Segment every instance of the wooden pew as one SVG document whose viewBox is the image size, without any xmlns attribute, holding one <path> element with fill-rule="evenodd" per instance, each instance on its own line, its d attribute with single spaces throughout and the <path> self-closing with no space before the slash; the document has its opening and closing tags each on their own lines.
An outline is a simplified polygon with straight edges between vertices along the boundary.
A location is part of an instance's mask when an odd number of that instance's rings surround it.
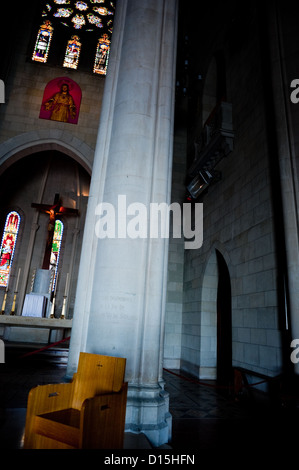
<svg viewBox="0 0 299 470">
<path fill-rule="evenodd" d="M 119 449 L 123 447 L 127 392 L 127 385 L 124 381 L 126 359 L 86 353 L 81 353 L 79 358 L 78 369 L 71 383 L 37 386 L 29 392 L 26 419 L 24 443 L 24 449 Z"/>
</svg>

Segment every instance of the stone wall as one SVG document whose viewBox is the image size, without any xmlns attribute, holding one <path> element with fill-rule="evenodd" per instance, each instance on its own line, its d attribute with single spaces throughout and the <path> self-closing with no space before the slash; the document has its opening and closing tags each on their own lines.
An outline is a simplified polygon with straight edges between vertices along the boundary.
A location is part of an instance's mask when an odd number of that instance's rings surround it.
<svg viewBox="0 0 299 470">
<path fill-rule="evenodd" d="M 172 225 L 170 231 L 168 269 L 167 297 L 165 323 L 164 358 L 164 367 L 169 368 L 179 369 L 181 364 L 181 345 L 182 323 L 183 290 L 184 274 L 184 239 L 173 238 Z M 174 142 L 172 184 L 172 193 L 171 202 L 182 204 L 186 193 L 184 185 L 186 170 L 186 155 L 187 139 L 186 132 L 181 128 L 176 131 Z"/>
<path fill-rule="evenodd" d="M 39 216 L 39 225 L 36 232 L 31 261 L 26 275 L 27 254 L 36 219 L 36 211 L 30 207 L 42 194 L 42 202 L 52 202 L 55 195 L 50 187 L 54 180 L 57 191 L 63 198 L 63 203 L 67 206 L 75 204 L 80 208 L 80 223 L 74 218 L 65 221 L 64 256 L 60 264 L 61 277 L 57 294 L 57 312 L 61 310 L 61 306 L 66 274 L 74 267 L 68 315 L 72 316 L 86 209 L 89 187 L 89 180 L 92 169 L 104 88 L 105 78 L 97 76 L 85 70 L 74 70 L 48 64 L 40 64 L 31 60 L 36 34 L 42 21 L 38 16 L 39 2 L 32 1 L 30 8 L 26 5 L 21 6 L 16 19 L 15 28 L 8 29 L 6 49 L 1 50 L 3 54 L 0 68 L 1 76 L 5 84 L 5 103 L 0 105 L 0 174 L 4 180 L 0 209 L 1 226 L 3 226 L 7 210 L 18 209 L 22 217 L 22 224 L 15 255 L 6 307 L 7 314 L 13 299 L 13 287 L 19 266 L 21 269 L 21 283 L 23 290 L 18 296 L 16 310 L 20 315 L 25 293 L 30 292 L 30 284 L 34 269 L 40 267 L 46 237 L 47 217 L 44 213 Z M 81 88 L 82 97 L 78 124 L 73 124 L 47 120 L 39 118 L 43 95 L 46 84 L 57 77 L 67 77 L 75 81 Z M 46 178 L 50 153 L 57 165 L 52 165 Z M 8 178 L 12 178 L 14 182 L 8 185 Z M 0 297 L 1 303 L 4 296 L 3 288 Z M 47 182 L 43 188 L 45 177 Z M 17 172 L 15 179 L 13 171 Z"/>
<path fill-rule="evenodd" d="M 203 378 L 215 378 L 217 374 L 217 298 L 218 268 L 215 253 L 216 248 L 225 259 L 230 274 L 232 297 L 232 364 L 274 376 L 280 372 L 282 364 L 277 295 L 277 270 L 275 241 L 273 215 L 276 208 L 273 207 L 269 166 L 271 156 L 268 151 L 264 94 L 258 24 L 258 15 L 253 6 L 247 11 L 247 20 L 238 44 L 236 40 L 233 47 L 228 39 L 230 31 L 222 24 L 215 35 L 217 24 L 211 16 L 211 33 L 214 43 L 205 42 L 205 57 L 198 57 L 198 63 L 204 66 L 202 95 L 199 99 L 199 108 L 205 92 L 205 79 L 214 54 L 220 50 L 225 58 L 225 72 L 227 87 L 226 100 L 232 104 L 235 136 L 233 152 L 216 167 L 221 173 L 221 181 L 210 187 L 202 199 L 204 206 L 204 242 L 201 250 L 185 250 L 184 271 L 184 298 L 182 318 L 181 368 Z M 198 45 L 204 39 L 198 36 Z"/>
<path fill-rule="evenodd" d="M 8 32 L 7 50 L 3 52 L 10 56 L 5 62 L 6 66 L 1 78 L 5 81 L 5 103 L 0 106 L 0 145 L 17 136 L 29 134 L 33 131 L 47 133 L 58 140 L 64 133 L 77 139 L 74 145 L 78 145 L 82 142 L 91 149 L 95 149 L 105 78 L 96 76 L 92 72 L 88 73 L 84 71 L 67 69 L 61 66 L 54 67 L 47 64 L 40 64 L 31 60 L 34 30 L 38 31 L 38 25 L 42 22 L 36 14 L 38 6 L 35 6 L 36 10 L 27 8 L 21 13 L 26 16 L 20 22 L 17 37 L 14 30 Z M 82 99 L 78 125 L 39 119 L 39 114 L 45 87 L 50 80 L 59 77 L 67 77 L 72 79 L 80 86 L 82 93 Z"/>
</svg>

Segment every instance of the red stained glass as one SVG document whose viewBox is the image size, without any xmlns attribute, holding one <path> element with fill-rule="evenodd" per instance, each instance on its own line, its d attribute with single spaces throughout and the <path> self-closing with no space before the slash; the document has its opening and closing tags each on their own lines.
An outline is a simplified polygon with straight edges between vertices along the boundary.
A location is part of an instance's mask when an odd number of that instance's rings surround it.
<svg viewBox="0 0 299 470">
<path fill-rule="evenodd" d="M 15 248 L 19 229 L 20 221 L 20 216 L 17 212 L 11 211 L 7 216 L 1 244 L 0 257 L 0 286 L 4 287 L 8 286 L 9 279 Z"/>
</svg>

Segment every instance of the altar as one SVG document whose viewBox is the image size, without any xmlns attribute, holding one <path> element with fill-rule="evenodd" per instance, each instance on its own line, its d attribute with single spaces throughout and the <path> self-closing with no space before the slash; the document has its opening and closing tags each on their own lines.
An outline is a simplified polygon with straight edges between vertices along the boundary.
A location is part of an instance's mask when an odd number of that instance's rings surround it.
<svg viewBox="0 0 299 470">
<path fill-rule="evenodd" d="M 40 318 L 49 317 L 50 315 L 52 304 L 51 294 L 53 281 L 53 276 L 54 272 L 49 269 L 40 269 L 36 271 L 34 278 L 31 292 L 26 295 L 22 311 L 22 316 L 27 316 Z"/>
<path fill-rule="evenodd" d="M 66 336 L 70 336 L 70 332 L 72 327 L 72 319 L 65 319 L 63 310 L 59 319 L 54 317 L 54 309 L 55 297 L 53 298 L 51 293 L 52 289 L 53 274 L 52 270 L 40 269 L 35 274 L 31 292 L 26 294 L 21 315 L 0 315 L 0 336 L 3 336 L 4 341 L 24 343 L 28 343 L 47 344 L 62 340 Z M 64 300 L 67 298 L 65 294 Z"/>
<path fill-rule="evenodd" d="M 57 239 L 55 239 L 57 218 L 60 216 L 79 216 L 78 210 L 73 208 L 64 207 L 61 202 L 59 194 L 55 194 L 54 203 L 48 204 L 32 203 L 31 206 L 41 212 L 49 214 L 49 219 L 47 229 L 47 238 L 42 265 L 42 269 L 34 269 L 34 273 L 30 286 L 30 292 L 25 293 L 25 288 L 20 300 L 18 297 L 18 290 L 21 268 L 19 268 L 17 279 L 14 287 L 13 304 L 9 315 L 5 314 L 8 289 L 7 283 L 0 316 L 0 337 L 9 342 L 34 343 L 53 343 L 61 340 L 65 335 L 69 336 L 72 323 L 72 320 L 66 319 L 67 313 L 67 303 L 69 294 L 70 276 L 67 272 L 61 312 L 55 312 L 56 305 L 56 294 L 58 275 L 58 256 L 54 256 L 57 249 Z M 18 315 L 14 315 L 16 311 L 15 307 L 17 301 L 21 302 L 18 311 Z"/>
<path fill-rule="evenodd" d="M 25 342 L 27 337 L 30 337 L 30 342 L 35 343 L 49 343 L 51 338 L 51 332 L 54 330 L 59 330 L 62 334 L 65 329 L 65 335 L 69 337 L 72 326 L 72 319 L 39 318 L 35 317 L 18 316 L 4 315 L 0 315 L 0 326 L 6 329 L 13 327 L 14 329 L 14 341 Z M 39 329 L 46 333 L 41 338 Z M 19 330 L 19 339 L 18 336 L 18 328 Z M 28 334 L 30 335 L 26 335 L 26 329 Z"/>
<path fill-rule="evenodd" d="M 22 312 L 22 316 L 26 316 L 40 318 L 46 317 L 47 309 L 47 297 L 44 295 L 36 294 L 32 293 L 26 295 Z"/>
</svg>

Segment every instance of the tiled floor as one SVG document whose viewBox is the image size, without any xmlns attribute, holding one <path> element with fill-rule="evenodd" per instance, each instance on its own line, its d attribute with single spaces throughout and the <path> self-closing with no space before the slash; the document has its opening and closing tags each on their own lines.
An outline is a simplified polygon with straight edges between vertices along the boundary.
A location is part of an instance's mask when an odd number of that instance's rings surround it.
<svg viewBox="0 0 299 470">
<path fill-rule="evenodd" d="M 228 395 L 217 389 L 216 384 L 192 379 L 182 372 L 164 370 L 164 376 L 166 384 L 165 388 L 170 394 L 170 411 L 172 415 L 172 441 L 169 445 L 173 451 L 183 452 L 192 451 L 202 452 L 209 451 L 228 453 L 243 450 L 256 452 L 260 449 L 264 452 L 282 449 L 287 452 L 297 446 L 297 431 L 299 427 L 297 408 L 290 410 L 258 403 L 252 403 L 247 400 L 236 401 L 234 397 Z M 24 428 L 27 397 L 30 389 L 38 384 L 63 382 L 66 368 L 53 366 L 42 363 L 26 361 L 14 362 L 0 365 L 0 449 L 16 449 L 20 448 Z M 143 438 L 133 440 L 127 435 L 126 448 L 150 448 L 148 442 Z"/>
<path fill-rule="evenodd" d="M 172 448 L 181 451 L 191 451 L 195 449 L 202 455 L 232 456 L 236 454 L 243 455 L 243 461 L 240 465 L 244 465 L 248 459 L 256 455 L 260 456 L 264 455 L 269 457 L 273 456 L 273 451 L 284 456 L 294 452 L 298 445 L 299 414 L 296 406 L 284 407 L 279 403 L 270 403 L 262 399 L 250 399 L 246 391 L 237 398 L 223 389 L 218 389 L 216 383 L 203 381 L 192 378 L 183 372 L 173 371 L 165 372 L 166 388 L 170 394 L 170 409 L 173 419 Z"/>
</svg>

